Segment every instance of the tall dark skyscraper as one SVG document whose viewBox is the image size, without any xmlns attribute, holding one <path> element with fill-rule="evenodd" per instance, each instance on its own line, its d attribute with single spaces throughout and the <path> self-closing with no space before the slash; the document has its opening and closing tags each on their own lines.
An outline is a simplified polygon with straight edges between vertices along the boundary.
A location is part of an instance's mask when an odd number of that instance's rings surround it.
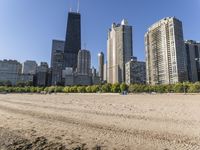
<svg viewBox="0 0 200 150">
<path fill-rule="evenodd" d="M 80 13 L 73 12 L 69 12 L 68 14 L 68 18 L 67 27 L 65 43 L 64 52 L 64 67 L 71 67 L 75 69 L 77 66 L 77 61 L 78 53 L 81 48 L 81 17 Z"/>
</svg>

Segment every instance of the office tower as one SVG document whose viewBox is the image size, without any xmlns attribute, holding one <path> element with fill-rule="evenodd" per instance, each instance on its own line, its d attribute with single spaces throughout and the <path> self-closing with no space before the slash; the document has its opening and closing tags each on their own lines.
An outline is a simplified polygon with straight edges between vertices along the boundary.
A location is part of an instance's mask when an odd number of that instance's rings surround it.
<svg viewBox="0 0 200 150">
<path fill-rule="evenodd" d="M 146 84 L 146 63 L 141 61 L 137 61 L 137 58 L 135 57 L 132 59 L 127 63 L 126 64 L 126 84 Z"/>
<path fill-rule="evenodd" d="M 0 81 L 3 82 L 8 82 L 13 85 L 17 85 L 16 84 L 19 80 L 19 75 L 20 75 L 22 71 L 22 67 L 21 63 L 17 62 L 19 61 L 13 60 L 2 60 L 4 61 L 0 61 Z"/>
<path fill-rule="evenodd" d="M 195 82 L 200 81 L 200 42 L 195 41 L 191 40 L 187 40 L 189 41 L 185 41 L 185 46 L 187 57 L 187 66 L 188 74 L 188 78 L 190 82 Z"/>
<path fill-rule="evenodd" d="M 110 83 L 120 83 L 125 82 L 125 64 L 129 61 L 131 60 L 132 52 L 132 26 L 129 26 L 127 21 L 126 20 L 122 20 L 121 24 L 112 24 L 112 26 L 108 33 L 107 48 L 107 62 L 108 60 L 107 67 L 107 82 Z"/>
<path fill-rule="evenodd" d="M 64 49 L 64 68 L 69 67 L 71 67 L 75 69 L 77 66 L 77 59 L 78 53 L 81 48 L 81 17 L 80 13 L 70 12 L 68 14 L 67 30 L 66 33 L 66 37 Z"/>
<path fill-rule="evenodd" d="M 169 17 L 161 20 L 151 26 L 148 30 L 148 31 L 145 35 L 146 60 L 147 83 L 152 85 L 159 84 L 173 84 L 179 82 L 187 81 L 187 72 L 186 59 L 186 55 L 184 47 L 183 35 L 182 22 L 177 19 L 173 17 Z"/>
<path fill-rule="evenodd" d="M 51 60 L 51 64 L 52 80 L 52 85 L 56 85 L 61 84 L 62 80 L 62 71 L 64 67 L 64 48 L 65 42 L 63 41 L 57 40 L 53 40 L 52 43 L 52 49 Z"/>
<path fill-rule="evenodd" d="M 87 50 L 80 50 L 78 54 L 78 60 L 77 71 L 78 75 L 88 75 L 90 74 L 91 62 L 91 56 L 89 51 Z"/>
<path fill-rule="evenodd" d="M 47 63 L 46 62 L 42 62 L 41 61 L 40 66 L 37 67 L 37 72 L 36 76 L 37 80 L 37 86 L 46 86 L 48 82 L 48 74 L 49 68 Z"/>
<path fill-rule="evenodd" d="M 101 52 L 98 54 L 98 58 L 99 72 L 99 76 L 101 81 L 103 81 L 104 69 L 104 54 L 105 53 Z"/>
<path fill-rule="evenodd" d="M 22 74 L 28 74 L 35 75 L 36 73 L 37 68 L 37 64 L 36 61 L 26 60 L 28 61 L 25 61 L 22 65 Z"/>
</svg>

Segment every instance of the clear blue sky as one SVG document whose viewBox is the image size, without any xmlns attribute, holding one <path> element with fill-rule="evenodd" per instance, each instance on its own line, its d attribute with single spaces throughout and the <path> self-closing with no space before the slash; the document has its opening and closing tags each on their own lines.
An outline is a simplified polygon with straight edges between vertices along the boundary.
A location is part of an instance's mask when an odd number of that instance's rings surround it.
<svg viewBox="0 0 200 150">
<path fill-rule="evenodd" d="M 120 22 L 125 17 L 133 27 L 133 52 L 140 60 L 144 60 L 144 35 L 147 30 L 147 28 L 157 21 L 168 16 L 175 16 L 183 22 L 184 34 L 185 39 L 191 39 L 200 41 L 200 0 L 81 0 L 80 9 L 82 16 L 82 47 L 84 42 L 86 44 L 86 48 L 90 50 L 92 54 L 92 62 L 94 66 L 97 66 L 97 53 L 101 50 L 106 54 L 106 48 L 107 32 L 113 22 Z M 65 39 L 67 16 L 70 6 L 72 6 L 73 10 L 76 10 L 76 6 L 77 0 L 0 0 L 0 59 L 16 59 L 22 62 L 26 60 L 36 60 L 37 62 L 44 61 L 50 62 L 52 39 Z"/>
</svg>

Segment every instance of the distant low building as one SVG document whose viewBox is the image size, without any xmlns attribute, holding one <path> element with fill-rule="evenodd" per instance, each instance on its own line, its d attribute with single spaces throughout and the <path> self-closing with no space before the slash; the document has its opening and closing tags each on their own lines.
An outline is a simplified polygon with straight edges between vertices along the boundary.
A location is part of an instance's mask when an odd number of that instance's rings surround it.
<svg viewBox="0 0 200 150">
<path fill-rule="evenodd" d="M 126 67 L 126 84 L 145 84 L 146 82 L 146 66 L 145 62 L 137 61 L 137 58 L 133 57 L 135 58 L 133 59 L 127 63 L 126 64 L 125 69 Z"/>
<path fill-rule="evenodd" d="M 4 61 L 0 61 L 0 82 L 2 82 L 9 81 L 12 85 L 16 85 L 16 84 L 19 80 L 19 75 L 20 75 L 22 71 L 22 67 L 21 63 L 17 62 L 19 61 L 13 60 L 2 60 Z"/>
<path fill-rule="evenodd" d="M 36 61 L 29 60 L 25 61 L 22 65 L 22 74 L 28 74 L 35 75 L 37 70 L 37 65 Z"/>
<path fill-rule="evenodd" d="M 87 75 L 66 75 L 65 78 L 65 86 L 73 86 L 77 85 L 84 86 L 92 85 L 92 77 L 91 77 Z"/>
<path fill-rule="evenodd" d="M 48 64 L 45 62 L 41 62 L 40 66 L 38 66 L 37 71 L 36 77 L 37 79 L 37 86 L 46 86 L 48 82 L 48 70 L 49 72 Z"/>
<path fill-rule="evenodd" d="M 18 80 L 18 84 L 19 82 L 22 83 L 32 83 L 33 84 L 34 79 L 34 75 L 28 74 L 20 74 Z"/>
</svg>

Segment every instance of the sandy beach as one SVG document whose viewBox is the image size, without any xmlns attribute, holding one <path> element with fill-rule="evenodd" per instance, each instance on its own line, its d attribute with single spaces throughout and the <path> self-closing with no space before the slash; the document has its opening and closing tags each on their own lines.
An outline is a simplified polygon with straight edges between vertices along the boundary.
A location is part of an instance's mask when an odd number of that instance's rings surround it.
<svg viewBox="0 0 200 150">
<path fill-rule="evenodd" d="M 117 94 L 53 94 L 49 95 L 29 94 L 0 94 L 0 150 L 29 149 L 58 149 L 63 150 L 67 149 L 88 150 L 149 150 L 200 150 L 200 95 L 166 94 L 153 94 L 155 95 L 141 94 L 129 95 L 125 96 Z"/>
</svg>

